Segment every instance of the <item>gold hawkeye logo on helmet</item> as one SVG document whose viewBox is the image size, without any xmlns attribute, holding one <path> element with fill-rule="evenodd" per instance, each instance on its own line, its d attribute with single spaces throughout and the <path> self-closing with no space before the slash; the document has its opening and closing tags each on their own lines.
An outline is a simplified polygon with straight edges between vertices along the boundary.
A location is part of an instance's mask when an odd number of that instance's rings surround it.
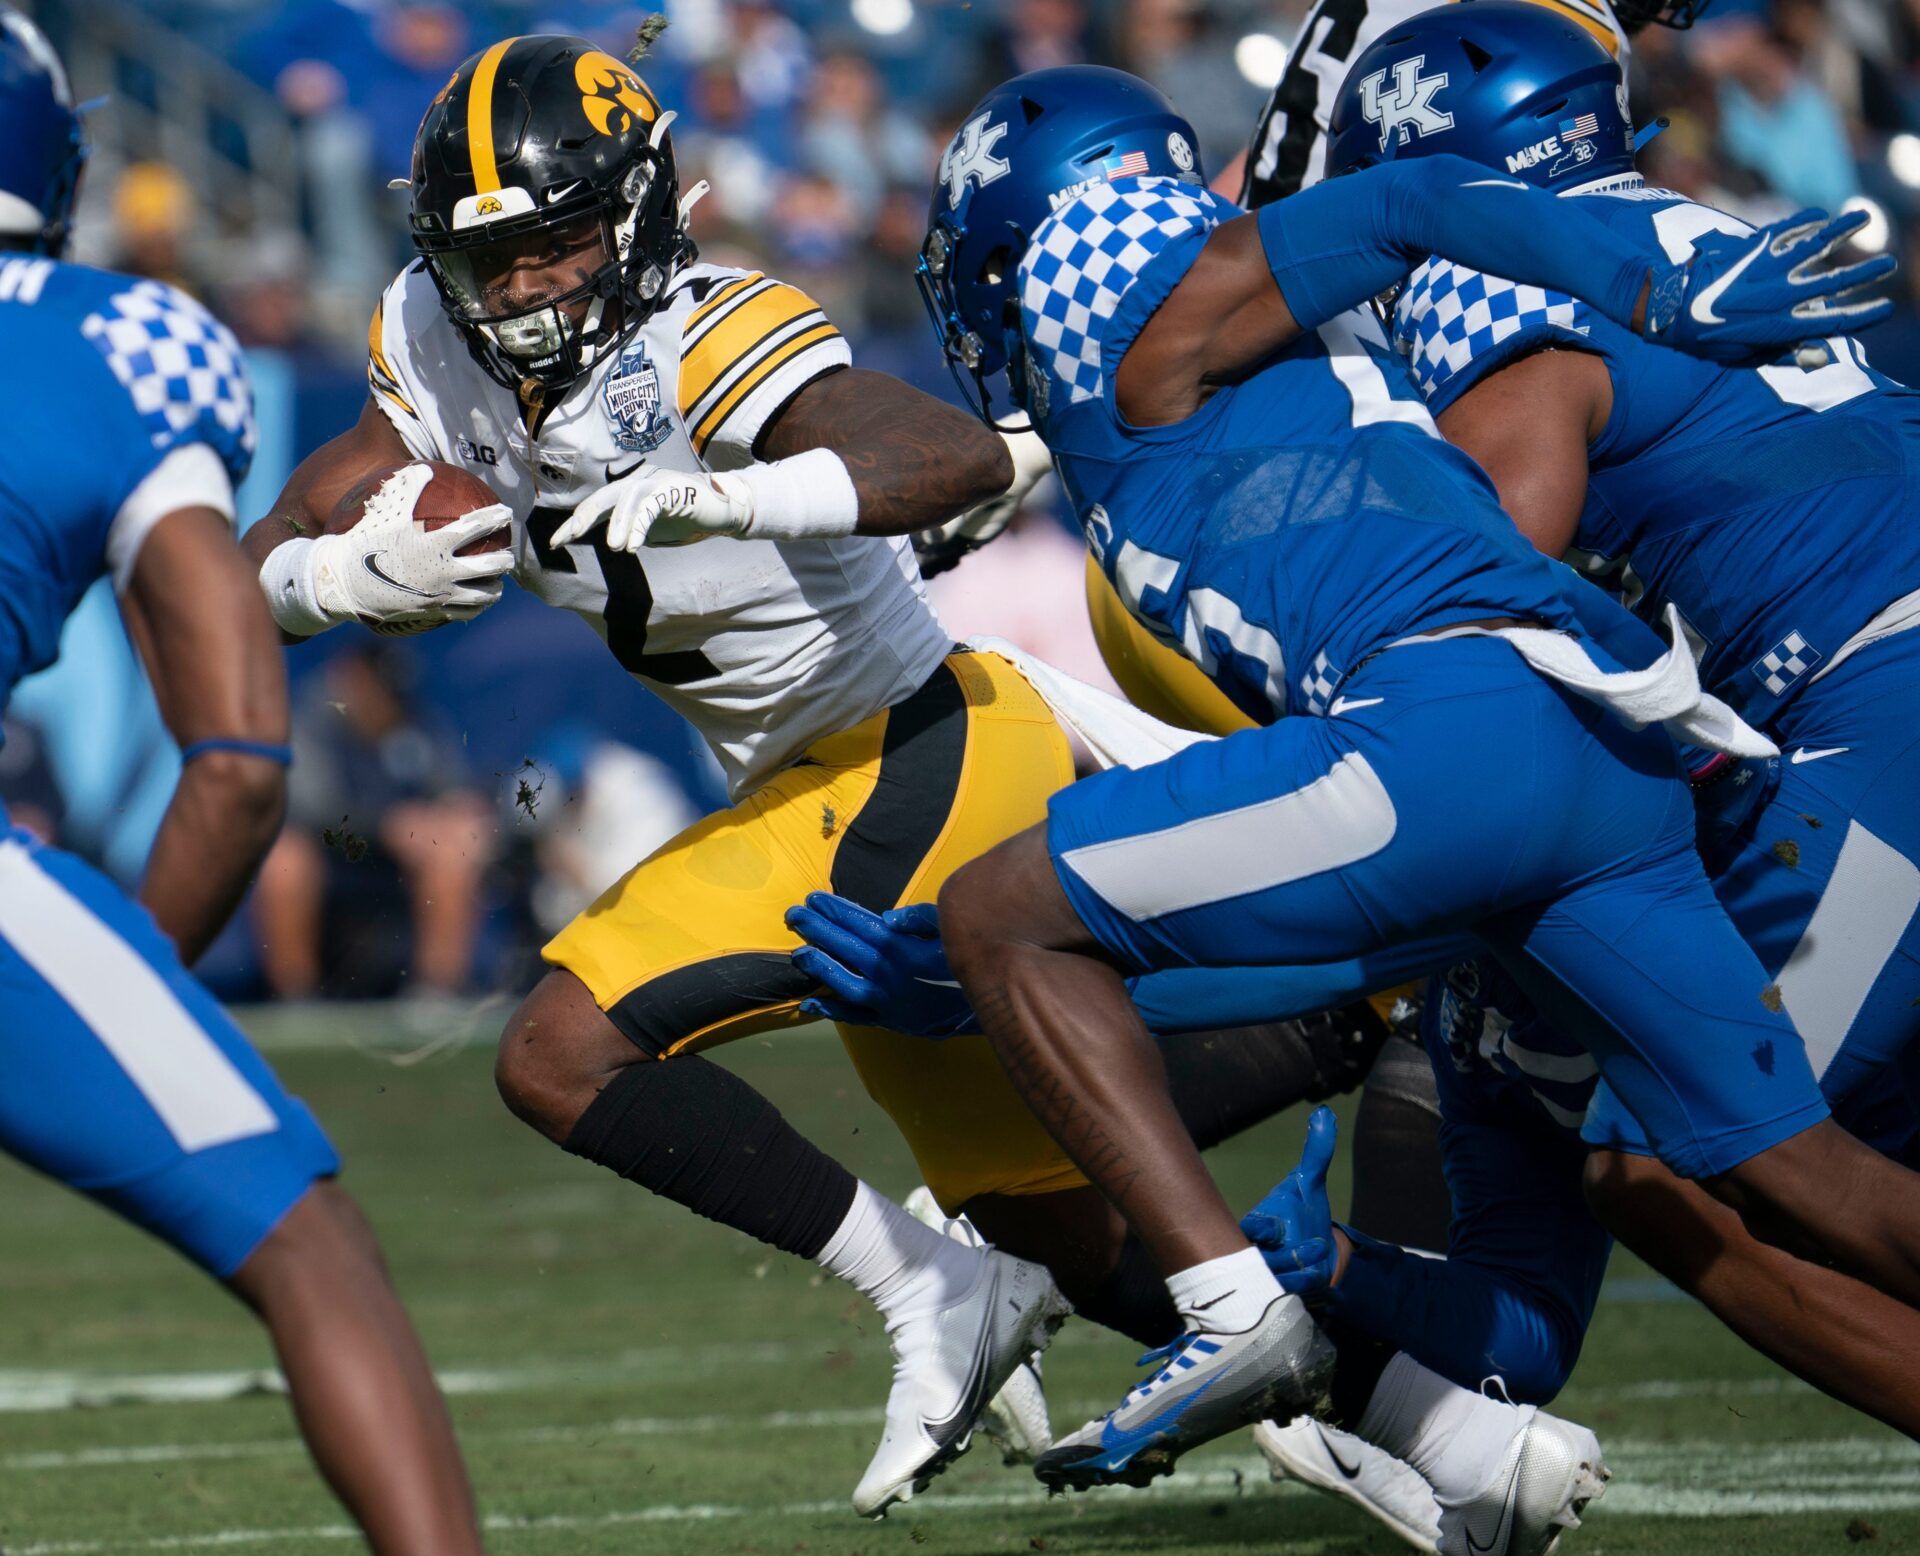
<svg viewBox="0 0 1920 1556">
<path fill-rule="evenodd" d="M 476 214 L 484 216 L 499 214 L 505 209 L 500 199 L 490 195 L 479 200 L 475 207 Z"/>
<path fill-rule="evenodd" d="M 576 82 L 583 94 L 582 108 L 588 120 L 599 133 L 618 136 L 626 134 L 635 124 L 650 124 L 658 114 L 658 106 L 635 75 L 617 59 L 603 51 L 582 55 L 575 67 Z"/>
</svg>

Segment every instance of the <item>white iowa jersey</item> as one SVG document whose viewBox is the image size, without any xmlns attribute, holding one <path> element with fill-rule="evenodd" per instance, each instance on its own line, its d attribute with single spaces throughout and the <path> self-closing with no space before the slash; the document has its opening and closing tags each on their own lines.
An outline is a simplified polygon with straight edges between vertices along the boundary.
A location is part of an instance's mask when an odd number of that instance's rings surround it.
<svg viewBox="0 0 1920 1556">
<path fill-rule="evenodd" d="M 491 485 L 514 511 L 515 580 L 547 602 L 578 612 L 597 629 L 619 662 L 692 722 L 714 750 L 737 797 L 824 735 L 850 727 L 917 689 L 952 646 L 925 598 L 908 541 L 863 537 L 783 543 L 719 539 L 632 555 L 608 551 L 600 534 L 557 550 L 549 543 L 559 524 L 584 497 L 645 462 L 674 470 L 729 469 L 749 464 L 761 430 L 807 382 L 849 363 L 848 345 L 810 297 L 759 274 L 698 263 L 679 274 L 654 317 L 550 407 L 530 437 L 513 393 L 484 373 L 444 313 L 431 277 L 416 263 L 387 288 L 369 333 L 372 394 L 415 456 L 461 465 Z"/>
<path fill-rule="evenodd" d="M 1241 203 L 1251 208 L 1269 204 L 1324 177 L 1324 148 L 1332 107 L 1352 61 L 1378 38 L 1412 16 L 1435 8 L 1437 0 L 1317 0 L 1297 35 L 1281 77 L 1258 122 L 1250 147 Z M 1581 24 L 1625 65 L 1629 44 L 1607 0 L 1535 0 L 1542 5 Z"/>
</svg>

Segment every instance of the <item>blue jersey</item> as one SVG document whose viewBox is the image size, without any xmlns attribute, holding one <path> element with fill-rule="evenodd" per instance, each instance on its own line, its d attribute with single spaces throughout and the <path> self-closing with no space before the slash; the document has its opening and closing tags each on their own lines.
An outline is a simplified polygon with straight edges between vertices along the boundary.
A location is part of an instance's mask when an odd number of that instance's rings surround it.
<svg viewBox="0 0 1920 1556">
<path fill-rule="evenodd" d="M 1596 576 L 1612 576 L 1643 615 L 1676 604 L 1693 632 L 1708 686 L 1754 724 L 1766 724 L 1885 608 L 1920 590 L 1920 522 L 1910 509 L 1920 469 L 1920 396 L 1870 369 L 1858 344 L 1842 336 L 1826 341 L 1815 364 L 1732 369 L 1654 346 L 1571 298 L 1429 259 L 1411 277 L 1396 308 L 1395 339 L 1436 415 L 1496 369 L 1542 346 L 1572 346 L 1601 356 L 1612 378 L 1613 411 L 1590 451 L 1590 481 L 1570 560 Z M 1583 194 L 1584 208 L 1639 241 L 1653 240 L 1678 262 L 1705 232 L 1751 230 L 1733 218 L 1629 178 Z"/>
<path fill-rule="evenodd" d="M 8 437 L 0 443 L 0 707 L 22 677 L 54 661 L 62 625 L 89 586 L 112 571 L 123 581 L 147 527 L 164 514 L 139 499 L 143 486 L 171 456 L 202 446 L 218 461 L 230 486 L 242 479 L 255 447 L 251 395 L 241 351 L 230 332 L 194 301 L 167 285 L 36 257 L 0 258 L 0 371 L 7 375 Z"/>
<path fill-rule="evenodd" d="M 1570 572 L 1539 557 L 1517 534 L 1480 469 L 1439 437 L 1403 364 L 1370 314 L 1355 311 L 1309 334 L 1243 380 L 1218 389 L 1195 414 L 1174 425 L 1142 428 L 1126 424 L 1116 405 L 1113 374 L 1129 345 L 1191 266 L 1212 228 L 1241 210 L 1201 188 L 1158 177 L 1099 182 L 1061 206 L 1036 230 L 1019 270 L 1029 405 L 1099 562 L 1130 610 L 1158 636 L 1190 657 L 1250 716 L 1265 724 L 1286 713 L 1325 713 L 1344 677 L 1372 653 L 1406 634 L 1479 618 L 1520 617 L 1575 631 Z"/>
</svg>

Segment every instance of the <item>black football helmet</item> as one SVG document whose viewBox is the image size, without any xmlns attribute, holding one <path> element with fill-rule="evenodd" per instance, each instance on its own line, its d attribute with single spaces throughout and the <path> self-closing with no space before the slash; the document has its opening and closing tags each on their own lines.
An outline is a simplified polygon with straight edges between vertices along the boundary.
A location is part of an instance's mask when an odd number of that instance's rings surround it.
<svg viewBox="0 0 1920 1556">
<path fill-rule="evenodd" d="M 578 36 L 536 35 L 505 39 L 464 62 L 430 105 L 416 137 L 411 174 L 411 237 L 435 279 L 444 308 L 487 373 L 523 395 L 563 390 L 643 324 L 658 305 L 675 270 L 694 257 L 676 175 L 667 113 L 629 65 Z M 548 232 L 558 247 L 587 247 L 596 230 L 605 258 L 584 282 L 518 310 L 501 304 L 488 271 L 506 246 Z M 584 322 L 576 324 L 567 307 L 589 299 Z"/>
</svg>

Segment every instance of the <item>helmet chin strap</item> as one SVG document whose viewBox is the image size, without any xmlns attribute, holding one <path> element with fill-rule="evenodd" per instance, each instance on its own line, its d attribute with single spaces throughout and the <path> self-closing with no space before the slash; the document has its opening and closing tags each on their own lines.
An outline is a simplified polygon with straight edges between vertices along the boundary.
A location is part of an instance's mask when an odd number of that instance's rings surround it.
<svg viewBox="0 0 1920 1556">
<path fill-rule="evenodd" d="M 596 297 L 590 306 L 583 322 L 576 332 L 576 338 L 581 343 L 580 360 L 583 369 L 591 366 L 597 357 L 601 342 L 597 339 L 608 303 L 605 298 Z"/>
</svg>

